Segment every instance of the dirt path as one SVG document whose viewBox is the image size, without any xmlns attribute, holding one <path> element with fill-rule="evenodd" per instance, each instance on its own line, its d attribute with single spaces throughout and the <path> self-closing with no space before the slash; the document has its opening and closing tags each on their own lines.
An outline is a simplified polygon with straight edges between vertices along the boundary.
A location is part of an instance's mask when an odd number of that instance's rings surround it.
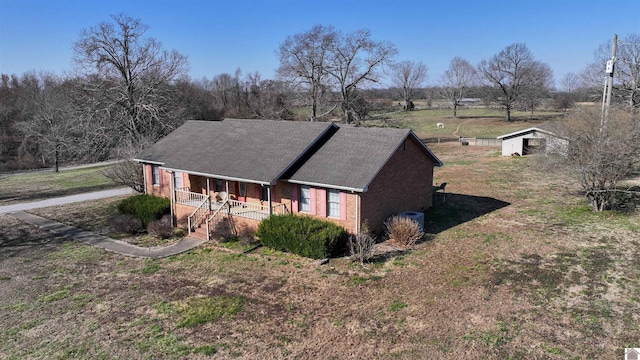
<svg viewBox="0 0 640 360">
<path fill-rule="evenodd" d="M 461 126 L 466 124 L 472 121 L 473 120 L 469 119 L 457 125 L 456 130 L 451 134 L 454 136 L 459 137 L 458 133 Z"/>
</svg>

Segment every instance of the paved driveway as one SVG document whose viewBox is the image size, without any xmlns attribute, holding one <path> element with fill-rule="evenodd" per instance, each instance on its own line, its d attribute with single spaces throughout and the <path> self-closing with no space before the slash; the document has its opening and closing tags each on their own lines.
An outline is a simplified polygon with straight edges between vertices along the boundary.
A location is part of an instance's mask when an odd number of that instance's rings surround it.
<svg viewBox="0 0 640 360">
<path fill-rule="evenodd" d="M 0 206 L 0 214 L 27 210 L 52 206 L 62 205 L 72 203 L 99 199 L 131 194 L 135 191 L 128 187 L 126 188 L 122 188 L 100 191 L 79 194 L 54 198 L 38 201 L 14 204 L 12 205 Z"/>
</svg>

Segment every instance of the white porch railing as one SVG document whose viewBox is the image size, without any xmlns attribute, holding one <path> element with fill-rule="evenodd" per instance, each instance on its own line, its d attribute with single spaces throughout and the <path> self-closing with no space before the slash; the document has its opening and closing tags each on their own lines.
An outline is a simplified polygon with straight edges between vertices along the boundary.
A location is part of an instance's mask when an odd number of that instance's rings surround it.
<svg viewBox="0 0 640 360">
<path fill-rule="evenodd" d="M 188 217 L 188 233 L 190 234 L 191 232 L 210 211 L 210 200 L 208 194 L 197 207 L 195 211 Z"/>
<path fill-rule="evenodd" d="M 193 206 L 199 206 L 205 198 L 209 198 L 209 196 L 204 194 L 199 193 L 191 192 L 189 188 L 179 188 L 175 190 L 175 195 L 176 203 L 183 204 Z"/>
<path fill-rule="evenodd" d="M 214 229 L 218 222 L 222 221 L 227 214 L 228 214 L 229 204 L 228 200 L 223 201 L 219 206 L 206 220 L 206 240 L 209 241 L 211 233 Z"/>
<path fill-rule="evenodd" d="M 235 200 L 229 200 L 230 207 L 229 208 L 229 214 L 234 215 L 260 221 L 265 219 L 270 216 L 269 209 L 268 205 L 264 205 L 256 203 L 251 203 L 243 202 Z"/>
</svg>

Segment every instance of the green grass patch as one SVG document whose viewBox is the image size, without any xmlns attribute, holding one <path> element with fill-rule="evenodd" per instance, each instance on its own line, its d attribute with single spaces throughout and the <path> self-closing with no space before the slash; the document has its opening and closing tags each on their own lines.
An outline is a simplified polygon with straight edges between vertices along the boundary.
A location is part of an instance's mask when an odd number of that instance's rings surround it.
<svg viewBox="0 0 640 360">
<path fill-rule="evenodd" d="M 67 289 L 60 289 L 62 290 L 57 290 L 39 297 L 36 301 L 48 303 L 59 301 L 69 297 L 70 293 L 71 292 Z"/>
<path fill-rule="evenodd" d="M 198 347 L 193 350 L 193 353 L 198 354 L 202 354 L 207 356 L 211 356 L 217 353 L 217 349 L 215 346 L 211 345 L 204 345 Z"/>
<path fill-rule="evenodd" d="M 158 262 L 158 260 L 152 259 L 153 260 L 148 260 L 145 262 L 145 266 L 140 270 L 141 273 L 145 275 L 150 275 L 155 273 L 161 270 L 162 268 Z"/>
<path fill-rule="evenodd" d="M 83 261 L 95 259 L 98 255 L 99 249 L 73 241 L 72 242 L 63 243 L 60 250 L 50 254 L 50 257 L 56 260 L 75 261 Z"/>
<path fill-rule="evenodd" d="M 182 316 L 176 325 L 179 327 L 193 327 L 205 323 L 219 320 L 223 317 L 232 317 L 243 309 L 244 303 L 244 298 L 237 296 L 216 296 L 212 297 L 196 297 L 188 299 L 185 304 L 181 306 L 179 312 Z"/>
<path fill-rule="evenodd" d="M 2 203 L 5 204 L 29 200 L 43 199 L 80 193 L 107 189 L 122 186 L 115 183 L 110 179 L 106 177 L 103 173 L 109 166 L 101 166 L 88 168 L 71 170 L 62 170 L 58 173 L 50 172 L 42 172 L 23 174 L 7 175 L 3 176 L 0 183 L 4 193 L 14 194 L 14 197 Z"/>
<path fill-rule="evenodd" d="M 183 343 L 174 335 L 169 331 L 165 331 L 159 324 L 153 324 L 135 344 L 135 347 L 143 353 L 151 353 L 159 355 L 163 358 L 180 359 L 193 352 L 192 347 Z"/>
<path fill-rule="evenodd" d="M 389 309 L 390 311 L 395 312 L 396 312 L 408 306 L 409 305 L 397 299 L 390 304 Z"/>
</svg>

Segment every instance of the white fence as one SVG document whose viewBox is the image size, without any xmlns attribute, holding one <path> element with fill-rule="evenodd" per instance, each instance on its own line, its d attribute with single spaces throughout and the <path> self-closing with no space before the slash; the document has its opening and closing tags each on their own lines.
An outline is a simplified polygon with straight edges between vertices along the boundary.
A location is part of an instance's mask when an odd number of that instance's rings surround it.
<svg viewBox="0 0 640 360">
<path fill-rule="evenodd" d="M 488 138 L 475 138 L 477 137 L 470 138 L 465 138 L 461 137 L 459 140 L 460 144 L 464 146 L 468 145 L 473 146 L 482 146 L 501 147 L 502 145 L 502 139 Z"/>
</svg>

